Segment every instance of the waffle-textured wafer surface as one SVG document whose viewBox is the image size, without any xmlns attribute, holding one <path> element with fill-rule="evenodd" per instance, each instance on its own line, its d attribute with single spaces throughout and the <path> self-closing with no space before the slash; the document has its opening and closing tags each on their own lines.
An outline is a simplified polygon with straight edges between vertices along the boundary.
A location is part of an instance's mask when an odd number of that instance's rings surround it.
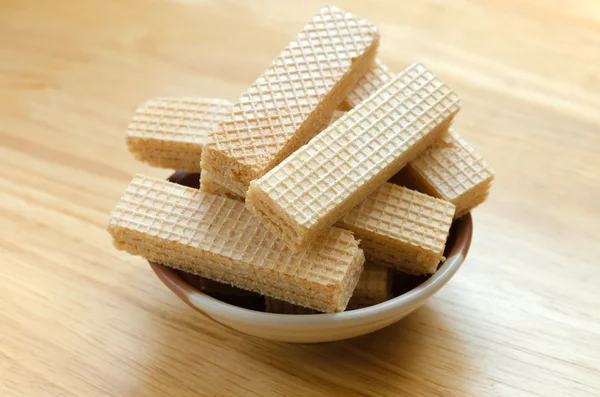
<svg viewBox="0 0 600 397">
<path fill-rule="evenodd" d="M 139 106 L 129 124 L 127 134 L 127 142 L 129 150 L 139 159 L 153 165 L 168 168 L 184 165 L 188 171 L 195 171 L 199 170 L 200 155 L 207 138 L 211 133 L 213 127 L 221 121 L 230 111 L 232 103 L 226 100 L 213 98 L 169 97 L 152 98 Z M 192 169 L 188 169 L 190 164 L 196 164 Z"/>
<path fill-rule="evenodd" d="M 111 215 L 108 230 L 113 237 L 115 246 L 136 255 L 192 273 L 326 312 L 343 310 L 358 280 L 364 263 L 364 255 L 350 232 L 332 227 L 324 237 L 295 255 L 281 242 L 275 239 L 244 207 L 243 202 L 205 193 L 165 181 L 136 175 Z"/>
<path fill-rule="evenodd" d="M 382 86 L 394 78 L 395 74 L 382 62 L 378 59 L 376 59 L 374 64 L 358 82 L 354 89 L 349 93 L 344 102 L 344 108 L 349 110 L 355 107 L 365 100 Z"/>
<path fill-rule="evenodd" d="M 360 240 L 366 257 L 370 262 L 390 267 L 394 267 L 413 274 L 434 273 L 442 257 L 445 245 L 452 222 L 455 208 L 450 202 L 432 197 L 416 191 L 389 183 L 386 183 L 350 211 L 337 222 L 336 226 L 353 232 Z"/>
<path fill-rule="evenodd" d="M 371 305 L 383 302 L 391 298 L 392 277 L 390 269 L 386 267 L 366 262 L 364 266 L 364 270 L 354 291 L 350 303 L 352 305 Z"/>
<path fill-rule="evenodd" d="M 158 143 L 162 146 L 166 146 L 171 142 L 182 142 L 196 145 L 205 143 L 207 137 L 211 134 L 212 128 L 230 113 L 232 103 L 226 100 L 216 98 L 168 97 L 152 98 L 142 104 L 136 111 L 128 127 L 128 137 L 150 140 Z"/>
<path fill-rule="evenodd" d="M 403 174 L 410 178 L 412 184 L 431 195 L 451 201 L 457 207 L 455 217 L 460 217 L 485 200 L 487 191 L 494 177 L 494 172 L 487 162 L 462 138 L 454 130 L 437 142 L 426 152 L 409 164 Z M 354 90 L 349 94 L 344 103 L 346 109 L 350 109 L 358 105 L 385 83 L 393 78 L 393 74 L 379 59 L 358 83 Z"/>
<path fill-rule="evenodd" d="M 215 194 L 224 195 L 231 198 L 244 200 L 246 193 L 245 184 L 240 183 L 224 177 L 217 169 L 216 173 L 211 167 L 204 169 L 201 176 L 201 183 L 200 190 L 204 192 Z M 329 121 L 329 125 L 333 123 L 345 114 L 345 111 L 335 110 Z"/>
<path fill-rule="evenodd" d="M 480 198 L 484 197 L 494 177 L 494 171 L 484 159 L 454 130 L 450 129 L 449 133 L 445 135 L 408 165 L 407 171 L 412 179 L 416 180 L 417 185 L 431 195 L 445 199 L 455 204 L 457 208 L 455 215 L 459 216 L 467 212 L 481 202 Z"/>
<path fill-rule="evenodd" d="M 290 156 L 266 175 L 251 183 L 247 196 L 246 205 L 267 227 L 294 249 L 300 249 L 370 194 L 447 130 L 452 119 L 459 109 L 459 98 L 453 91 L 421 64 L 415 64 L 408 68 L 355 108 Z"/>
<path fill-rule="evenodd" d="M 381 264 L 387 268 L 393 267 L 412 274 L 429 274 L 434 272 L 440 262 L 456 207 L 450 202 L 432 197 L 408 188 L 389 183 L 386 183 L 351 210 L 337 222 L 335 226 L 353 232 L 360 241 L 368 261 Z M 209 192 L 215 194 L 223 194 L 239 200 L 244 200 L 222 186 L 215 184 L 203 173 L 202 178 Z M 475 201 L 484 201 L 479 197 L 475 197 Z M 372 267 L 381 267 L 373 263 Z M 362 277 L 357 287 L 362 284 Z M 356 290 L 353 296 L 357 295 Z"/>
<path fill-rule="evenodd" d="M 212 167 L 213 172 L 231 170 L 226 177 L 245 183 L 246 188 L 250 181 L 262 175 L 310 139 L 326 125 L 334 110 L 369 67 L 374 58 L 379 39 L 376 26 L 365 20 L 332 6 L 324 6 L 311 20 L 298 35 L 277 57 L 261 76 L 242 94 L 230 113 L 215 131 L 203 157 L 203 169 Z"/>
</svg>

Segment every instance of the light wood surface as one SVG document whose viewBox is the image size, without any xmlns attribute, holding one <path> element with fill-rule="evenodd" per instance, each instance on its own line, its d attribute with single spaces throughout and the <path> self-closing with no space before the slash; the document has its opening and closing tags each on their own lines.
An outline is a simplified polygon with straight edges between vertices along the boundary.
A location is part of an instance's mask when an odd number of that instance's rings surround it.
<svg viewBox="0 0 600 397">
<path fill-rule="evenodd" d="M 498 175 L 489 202 L 474 212 L 475 234 L 470 255 L 455 279 L 423 308 L 394 326 L 358 339 L 323 345 L 291 345 L 254 339 L 229 330 L 190 310 L 160 283 L 143 260 L 115 251 L 105 230 L 108 214 L 135 172 L 164 177 L 170 172 L 139 165 L 127 152 L 124 141 L 126 123 L 137 105 L 151 96 L 213 96 L 233 99 L 254 80 L 321 4 L 317 1 L 263 1 L 5 0 L 0 3 L 0 396 L 86 396 L 299 395 L 508 396 L 600 396 L 600 5 L 599 1 L 521 0 L 405 0 L 339 1 L 337 5 L 377 22 L 382 34 L 380 57 L 397 72 L 413 61 L 425 62 L 463 96 L 463 110 L 455 122 L 458 129 L 494 167 Z"/>
</svg>

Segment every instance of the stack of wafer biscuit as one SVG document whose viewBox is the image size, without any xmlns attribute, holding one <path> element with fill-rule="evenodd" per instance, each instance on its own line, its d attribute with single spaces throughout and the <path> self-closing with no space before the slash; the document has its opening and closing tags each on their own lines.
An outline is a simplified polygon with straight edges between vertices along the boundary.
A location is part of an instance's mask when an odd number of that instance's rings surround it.
<svg viewBox="0 0 600 397">
<path fill-rule="evenodd" d="M 188 186 L 138 175 L 132 181 L 110 217 L 108 229 L 117 248 L 176 269 L 200 290 L 218 297 L 230 296 L 232 301 L 263 299 L 265 312 L 290 314 L 337 312 L 379 304 L 404 291 L 395 280 L 421 280 L 434 273 L 441 262 L 452 220 L 465 214 L 487 198 L 494 173 L 482 157 L 450 127 L 460 108 L 459 96 L 427 67 L 417 63 L 396 74 L 376 57 L 380 33 L 372 23 L 335 7 L 324 6 L 234 103 L 223 99 L 157 97 L 139 106 L 127 130 L 127 147 L 137 159 L 154 166 L 185 171 L 172 180 Z M 410 181 L 409 186 L 398 186 L 397 180 Z"/>
</svg>

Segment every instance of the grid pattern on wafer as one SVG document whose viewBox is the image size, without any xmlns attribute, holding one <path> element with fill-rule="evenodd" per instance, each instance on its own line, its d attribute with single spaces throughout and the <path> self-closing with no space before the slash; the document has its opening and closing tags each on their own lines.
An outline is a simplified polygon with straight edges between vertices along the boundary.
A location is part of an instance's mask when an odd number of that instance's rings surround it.
<svg viewBox="0 0 600 397">
<path fill-rule="evenodd" d="M 332 6 L 326 6 L 321 9 L 290 44 L 286 47 L 263 74 L 241 95 L 239 102 L 235 104 L 230 115 L 222 122 L 213 137 L 217 150 L 227 152 L 229 156 L 247 165 L 268 163 L 282 147 L 288 143 L 289 139 L 350 68 L 355 59 L 379 41 L 376 26 L 365 20 Z"/>
<path fill-rule="evenodd" d="M 419 157 L 406 168 L 414 174 L 411 178 L 422 178 L 429 193 L 453 202 L 457 207 L 455 216 L 458 217 L 469 211 L 477 205 L 486 200 L 482 192 L 488 188 L 493 178 L 494 172 L 484 159 L 483 160 L 464 139 L 454 132 L 450 133 L 433 145 L 429 151 Z M 394 75 L 381 61 L 377 60 L 374 66 L 359 82 L 355 88 L 348 96 L 345 101 L 345 107 L 351 109 L 367 98 L 386 82 L 392 79 Z"/>
<path fill-rule="evenodd" d="M 376 59 L 374 64 L 365 75 L 359 81 L 353 90 L 349 93 L 344 102 L 345 106 L 350 109 L 355 107 L 374 93 L 383 85 L 394 78 L 395 74 L 390 71 L 389 68 L 378 59 Z"/>
<path fill-rule="evenodd" d="M 431 146 L 428 150 L 411 162 L 409 171 L 417 174 L 419 178 L 424 178 L 435 191 L 436 195 L 449 201 L 455 201 L 461 196 L 473 189 L 477 189 L 478 186 L 490 183 L 494 176 L 494 172 L 487 162 L 457 133 L 452 129 L 446 135 Z"/>
<path fill-rule="evenodd" d="M 441 256 L 444 248 L 455 210 L 455 206 L 447 201 L 435 198 L 416 191 L 389 183 L 386 183 L 343 217 L 335 226 L 353 231 L 360 239 L 375 235 L 378 240 L 376 243 L 382 245 L 409 245 Z"/>
<path fill-rule="evenodd" d="M 261 178 L 252 182 L 274 202 L 284 209 L 285 213 L 298 224 L 309 228 L 351 194 L 372 179 L 397 158 L 399 154 L 405 152 L 434 128 L 452 117 L 459 110 L 459 99 L 455 93 L 421 64 L 414 64 L 389 82 L 367 100 L 344 116 Z"/>
<path fill-rule="evenodd" d="M 269 272 L 291 275 L 295 278 L 322 284 L 338 284 L 347 274 L 348 264 L 352 263 L 357 249 L 356 242 L 350 232 L 332 227 L 324 237 L 301 252 L 294 254 L 282 243 L 274 238 L 244 207 L 243 202 L 205 193 L 165 181 L 137 175 L 130 184 L 121 200 L 111 215 L 109 230 L 126 229 L 137 231 L 141 234 L 157 237 L 164 241 L 170 241 L 209 253 L 211 258 L 227 258 L 239 263 L 244 263 L 255 269 L 263 268 Z"/>
<path fill-rule="evenodd" d="M 384 245 L 378 244 L 378 240 L 365 238 L 361 240 L 361 247 L 368 256 L 370 262 L 379 265 L 400 270 L 403 272 L 413 274 L 430 274 L 435 272 L 440 262 L 444 260 L 442 253 L 434 253 L 423 250 L 416 246 L 406 245 Z"/>
<path fill-rule="evenodd" d="M 382 302 L 390 298 L 391 294 L 391 273 L 389 268 L 369 263 L 364 264 L 364 270 L 354 291 L 350 303 L 357 304 L 370 304 Z"/>
<path fill-rule="evenodd" d="M 247 191 L 234 180 L 225 178 L 220 172 L 213 172 L 214 169 L 211 164 L 204 163 L 205 168 L 203 169 L 201 179 L 201 185 L 200 190 L 206 192 L 216 194 L 224 194 L 231 198 L 244 200 Z M 329 125 L 333 123 L 345 114 L 345 111 L 335 110 L 329 122 Z"/>
<path fill-rule="evenodd" d="M 178 98 L 162 97 L 148 100 L 137 109 L 128 127 L 128 136 L 130 137 L 161 142 L 178 142 L 202 145 L 212 131 L 213 127 L 225 117 L 231 110 L 231 102 L 223 99 L 182 97 Z"/>
</svg>

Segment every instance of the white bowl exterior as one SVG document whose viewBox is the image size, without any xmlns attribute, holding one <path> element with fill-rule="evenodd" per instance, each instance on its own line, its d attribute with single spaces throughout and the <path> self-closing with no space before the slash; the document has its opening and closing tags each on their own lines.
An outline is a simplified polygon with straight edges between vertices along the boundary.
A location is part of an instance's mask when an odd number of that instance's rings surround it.
<svg viewBox="0 0 600 397">
<path fill-rule="evenodd" d="M 207 305 L 200 303 L 201 310 L 212 319 L 224 325 L 243 333 L 262 338 L 278 341 L 298 343 L 312 343 L 336 341 L 364 335 L 386 327 L 398 321 L 411 313 L 423 304 L 426 300 L 421 300 L 418 305 L 395 311 L 390 316 L 379 316 L 359 315 L 351 322 L 340 320 L 341 313 L 322 315 L 327 317 L 315 319 L 318 321 L 307 321 L 307 317 L 317 317 L 321 315 L 287 315 L 271 314 L 272 321 L 264 321 L 264 319 L 251 316 L 239 316 L 228 311 L 212 310 Z M 301 321 L 290 322 L 287 317 L 293 317 Z"/>
</svg>

